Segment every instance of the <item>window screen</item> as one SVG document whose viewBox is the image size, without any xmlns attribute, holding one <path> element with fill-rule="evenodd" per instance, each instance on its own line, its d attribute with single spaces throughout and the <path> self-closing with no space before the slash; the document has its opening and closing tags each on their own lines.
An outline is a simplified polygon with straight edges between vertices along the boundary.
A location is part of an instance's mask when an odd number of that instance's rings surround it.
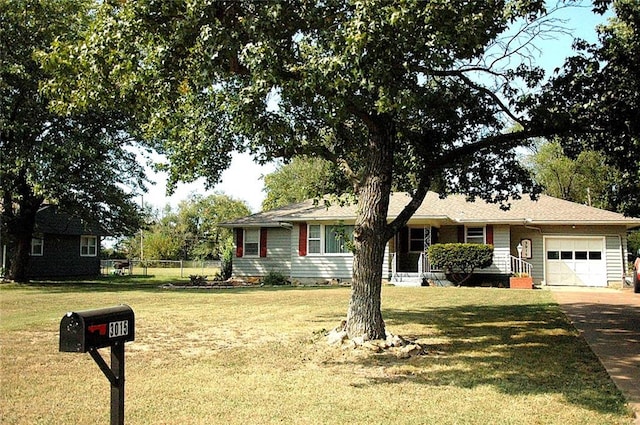
<svg viewBox="0 0 640 425">
<path fill-rule="evenodd" d="M 466 227 L 466 243 L 474 243 L 483 244 L 485 243 L 484 232 L 484 227 Z"/>
<path fill-rule="evenodd" d="M 257 256 L 259 253 L 259 246 L 260 234 L 259 229 L 246 229 L 244 233 L 245 237 L 244 246 L 244 256 Z"/>
</svg>

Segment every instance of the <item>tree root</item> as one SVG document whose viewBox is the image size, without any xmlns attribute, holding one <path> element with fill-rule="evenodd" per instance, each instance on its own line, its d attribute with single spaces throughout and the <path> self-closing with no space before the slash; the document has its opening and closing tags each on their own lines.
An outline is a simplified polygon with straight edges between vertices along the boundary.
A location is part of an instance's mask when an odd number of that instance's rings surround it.
<svg viewBox="0 0 640 425">
<path fill-rule="evenodd" d="M 421 344 L 387 332 L 386 339 L 371 340 L 361 337 L 357 337 L 349 339 L 343 325 L 337 327 L 329 332 L 326 336 L 328 344 L 334 346 L 340 346 L 345 349 L 360 349 L 367 350 L 374 353 L 387 353 L 394 354 L 397 358 L 404 359 L 429 354 L 427 348 Z"/>
</svg>

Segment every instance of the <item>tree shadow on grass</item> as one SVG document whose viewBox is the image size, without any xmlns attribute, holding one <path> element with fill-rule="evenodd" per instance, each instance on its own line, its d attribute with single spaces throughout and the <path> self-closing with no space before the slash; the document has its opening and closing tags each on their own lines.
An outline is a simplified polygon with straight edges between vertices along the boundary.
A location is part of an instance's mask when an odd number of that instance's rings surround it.
<svg viewBox="0 0 640 425">
<path fill-rule="evenodd" d="M 372 385 L 406 379 L 430 386 L 456 386 L 462 388 L 472 388 L 489 385 L 508 395 L 545 394 L 561 394 L 570 402 L 603 413 L 628 414 L 624 397 L 612 382 L 598 359 L 555 304 L 536 304 L 532 305 L 483 306 L 467 305 L 452 307 L 428 307 L 418 310 L 384 310 L 388 328 L 398 328 L 405 324 L 423 324 L 434 329 L 433 333 L 410 336 L 420 341 L 426 341 L 428 355 L 410 359 L 411 371 L 410 378 L 399 375 L 371 377 L 368 382 Z M 395 367 L 410 362 L 386 355 L 374 355 L 356 359 L 362 367 Z M 429 344 L 435 338 L 437 342 Z"/>
<path fill-rule="evenodd" d="M 18 289 L 30 289 L 43 290 L 48 292 L 65 293 L 92 292 L 139 291 L 160 291 L 159 286 L 165 282 L 153 280 L 153 276 L 101 276 L 103 277 L 83 278 L 59 278 L 47 280 L 35 280 L 25 283 L 6 283 L 2 284 L 4 290 Z"/>
<path fill-rule="evenodd" d="M 196 292 L 200 294 L 205 293 L 218 293 L 222 291 L 226 293 L 235 293 L 240 294 L 259 291 L 264 292 L 302 291 L 321 290 L 329 291 L 334 290 L 344 290 L 342 286 L 329 285 L 313 286 L 293 286 L 289 285 L 275 286 L 262 286 L 258 285 L 250 286 L 226 287 L 204 286 L 189 286 L 188 281 L 184 279 L 176 284 L 176 278 L 162 276 L 158 279 L 153 275 L 127 275 L 123 276 L 103 276 L 91 278 L 59 278 L 47 280 L 35 280 L 25 283 L 0 283 L 0 288 L 5 290 L 20 289 L 33 289 L 56 293 L 111 292 L 142 291 L 156 292 L 175 291 L 186 293 Z M 167 289 L 162 286 L 170 283 L 178 285 L 177 289 Z"/>
</svg>

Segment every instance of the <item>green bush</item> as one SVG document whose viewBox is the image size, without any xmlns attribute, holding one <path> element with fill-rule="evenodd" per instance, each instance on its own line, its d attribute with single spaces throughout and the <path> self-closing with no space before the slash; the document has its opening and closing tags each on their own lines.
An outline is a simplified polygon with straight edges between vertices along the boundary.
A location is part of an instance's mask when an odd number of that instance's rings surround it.
<svg viewBox="0 0 640 425">
<path fill-rule="evenodd" d="M 190 275 L 189 277 L 190 281 L 190 285 L 197 286 L 202 286 L 207 284 L 207 276 L 201 275 Z"/>
<path fill-rule="evenodd" d="M 461 284 L 468 279 L 476 269 L 489 267 L 492 263 L 494 246 L 488 245 L 461 243 L 449 243 L 447 244 L 436 244 L 429 247 L 428 252 L 428 258 L 432 268 L 441 269 L 451 278 L 454 283 Z"/>
<path fill-rule="evenodd" d="M 262 281 L 264 285 L 274 286 L 291 285 L 288 279 L 283 273 L 275 271 L 269 271 L 264 277 Z"/>
<path fill-rule="evenodd" d="M 233 247 L 227 247 L 222 251 L 221 265 L 220 274 L 221 280 L 226 280 L 230 278 L 232 274 L 232 265 L 233 251 Z"/>
</svg>

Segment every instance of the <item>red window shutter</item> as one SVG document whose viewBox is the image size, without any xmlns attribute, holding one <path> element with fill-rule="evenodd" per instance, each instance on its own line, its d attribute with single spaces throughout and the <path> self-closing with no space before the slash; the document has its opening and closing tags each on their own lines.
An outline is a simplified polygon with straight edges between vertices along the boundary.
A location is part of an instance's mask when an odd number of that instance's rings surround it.
<svg viewBox="0 0 640 425">
<path fill-rule="evenodd" d="M 458 226 L 457 229 L 457 238 L 459 243 L 464 243 L 465 241 L 465 227 L 463 226 Z"/>
<path fill-rule="evenodd" d="M 487 225 L 486 228 L 486 244 L 494 245 L 494 235 L 493 226 L 491 225 Z"/>
<path fill-rule="evenodd" d="M 298 249 L 299 256 L 306 256 L 307 254 L 307 224 L 305 223 L 300 223 L 299 226 L 299 251 Z"/>
<path fill-rule="evenodd" d="M 260 231 L 260 257 L 266 257 L 267 255 L 267 228 L 261 228 Z"/>
<path fill-rule="evenodd" d="M 243 229 L 241 228 L 236 228 L 236 257 L 243 257 Z"/>
</svg>

